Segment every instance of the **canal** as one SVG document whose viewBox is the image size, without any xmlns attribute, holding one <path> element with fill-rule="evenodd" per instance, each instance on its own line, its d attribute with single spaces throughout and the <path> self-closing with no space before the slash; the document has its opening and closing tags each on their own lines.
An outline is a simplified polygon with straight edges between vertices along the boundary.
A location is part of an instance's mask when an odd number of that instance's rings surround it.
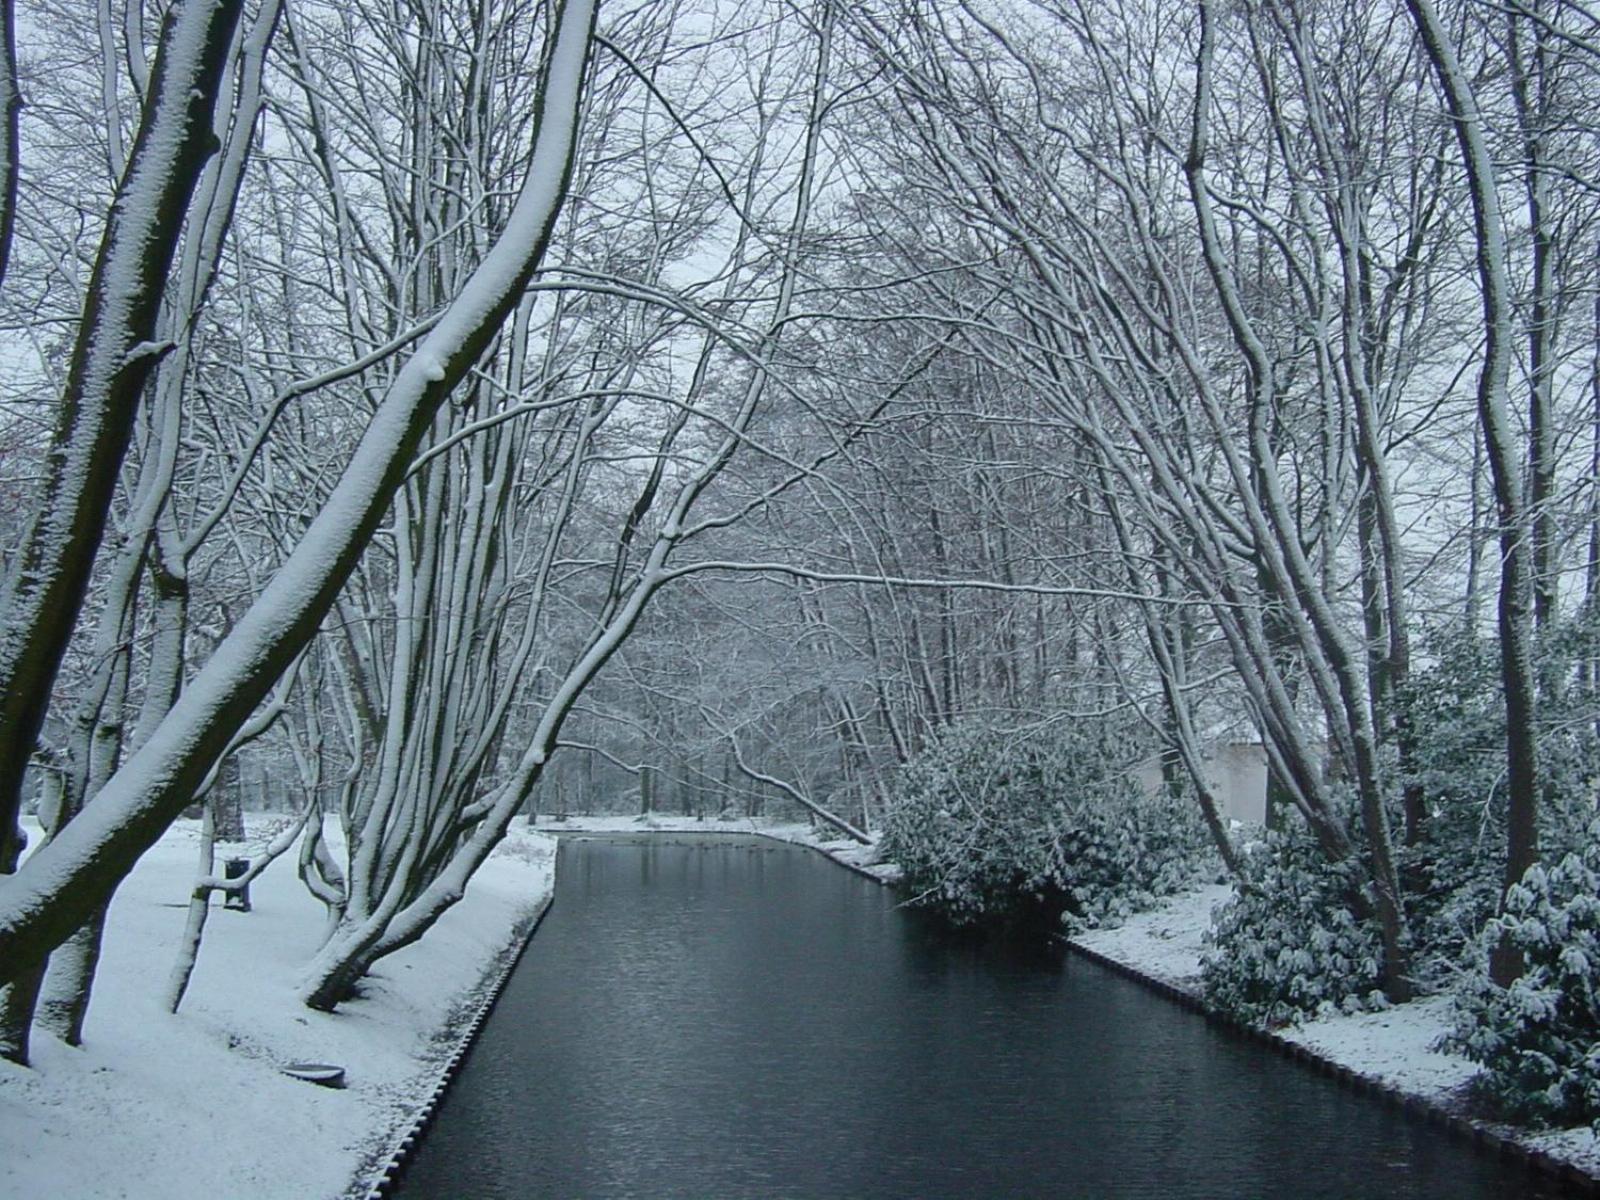
<svg viewBox="0 0 1600 1200">
<path fill-rule="evenodd" d="M 892 893 L 809 852 L 755 839 L 563 839 L 554 906 L 504 992 L 397 1193 L 408 1200 L 559 1197 L 805 1198 L 1062 1197 L 1107 1198 L 1521 1198 L 1559 1195 L 1560 1190 L 1292 1064 L 1089 962 L 1049 950 L 953 943 L 920 918 L 895 908 Z"/>
</svg>

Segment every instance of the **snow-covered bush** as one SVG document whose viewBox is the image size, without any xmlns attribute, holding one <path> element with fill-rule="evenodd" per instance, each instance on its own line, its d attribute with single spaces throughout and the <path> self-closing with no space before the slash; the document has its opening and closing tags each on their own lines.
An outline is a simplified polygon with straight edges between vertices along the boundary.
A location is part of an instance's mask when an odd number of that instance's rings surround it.
<svg viewBox="0 0 1600 1200">
<path fill-rule="evenodd" d="M 1505 841 L 1505 720 L 1499 685 L 1498 652 L 1491 643 L 1456 633 L 1429 639 L 1436 658 L 1428 667 L 1414 671 L 1399 696 L 1400 707 L 1412 733 L 1411 749 L 1397 784 L 1421 792 L 1426 817 L 1420 842 L 1400 849 L 1400 870 L 1406 894 L 1406 911 L 1416 945 L 1414 968 L 1424 986 L 1438 985 L 1455 976 L 1468 962 L 1486 921 L 1492 916 L 1499 899 L 1502 854 Z"/>
<path fill-rule="evenodd" d="M 1126 725 L 1105 720 L 1064 724 L 1040 734 L 1005 734 L 971 724 L 947 730 L 898 775 L 884 827 L 882 856 L 901 865 L 914 903 L 938 910 L 958 925 L 1032 917 L 1064 920 L 1071 928 L 1100 924 L 1134 911 L 1190 882 L 1207 862 L 1205 833 L 1191 803 L 1146 795 L 1131 772 L 1146 748 Z"/>
<path fill-rule="evenodd" d="M 1360 900 L 1364 877 L 1357 859 L 1332 863 L 1306 832 L 1269 832 L 1264 840 L 1249 849 L 1246 869 L 1251 883 L 1217 911 L 1202 963 L 1206 998 L 1223 1011 L 1273 1027 L 1315 1014 L 1380 1007 L 1385 1003 L 1380 988 L 1382 961 L 1381 935 L 1374 921 L 1358 915 L 1365 907 Z"/>
<path fill-rule="evenodd" d="M 1413 969 L 1423 988 L 1439 987 L 1471 967 L 1485 926 L 1499 906 L 1506 836 L 1505 719 L 1496 644 L 1447 630 L 1428 640 L 1433 662 L 1413 673 L 1398 699 L 1412 738 L 1398 785 L 1420 791 L 1426 812 L 1420 841 L 1401 850 L 1401 870 L 1415 950 Z M 1541 775 L 1540 840 L 1555 861 L 1580 842 L 1593 813 L 1594 780 L 1600 773 L 1600 742 L 1596 739 L 1592 696 L 1584 688 L 1552 687 L 1541 702 L 1539 745 Z M 1581 614 L 1541 640 L 1538 671 L 1549 681 L 1570 677 L 1574 665 L 1594 657 L 1600 638 L 1594 614 Z"/>
<path fill-rule="evenodd" d="M 1504 911 L 1485 925 L 1482 954 L 1505 937 L 1523 956 L 1526 971 L 1507 989 L 1494 985 L 1483 970 L 1457 997 L 1457 1022 L 1445 1044 L 1487 1067 L 1482 1087 L 1508 1116 L 1543 1124 L 1569 1125 L 1588 1121 L 1600 1132 L 1600 823 L 1595 823 L 1581 852 L 1568 854 L 1555 866 L 1535 864 L 1507 894 Z"/>
</svg>

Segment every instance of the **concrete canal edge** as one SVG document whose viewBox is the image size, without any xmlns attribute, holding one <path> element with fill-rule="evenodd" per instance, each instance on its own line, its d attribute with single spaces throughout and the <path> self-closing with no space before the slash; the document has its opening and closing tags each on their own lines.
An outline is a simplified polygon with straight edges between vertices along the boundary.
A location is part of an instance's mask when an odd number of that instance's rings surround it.
<svg viewBox="0 0 1600 1200">
<path fill-rule="evenodd" d="M 373 1200 L 381 1200 L 392 1195 L 417 1147 L 470 1052 L 490 1013 L 553 903 L 554 889 L 519 927 L 486 975 L 462 1024 L 454 1046 L 441 1062 L 431 1090 L 391 1141 L 388 1153 L 373 1169 L 361 1171 L 347 1196 Z"/>
<path fill-rule="evenodd" d="M 1535 1173 L 1560 1184 L 1569 1195 L 1600 1197 L 1600 1180 L 1573 1164 L 1519 1140 L 1514 1131 L 1454 1112 L 1437 1102 L 1359 1072 L 1266 1029 L 1219 1012 L 1194 993 L 1165 980 L 1147 974 L 1127 964 L 1064 938 L 1071 951 L 1113 972 L 1145 986 L 1214 1023 L 1270 1049 L 1350 1088 L 1444 1131 L 1462 1142 L 1470 1143 L 1504 1160 L 1522 1164 Z"/>
<path fill-rule="evenodd" d="M 787 838 L 773 833 L 756 830 L 755 835 L 781 844 L 815 851 L 833 863 L 882 886 L 892 886 L 897 880 L 876 873 L 867 867 L 850 861 L 840 857 L 823 845 Z"/>
</svg>

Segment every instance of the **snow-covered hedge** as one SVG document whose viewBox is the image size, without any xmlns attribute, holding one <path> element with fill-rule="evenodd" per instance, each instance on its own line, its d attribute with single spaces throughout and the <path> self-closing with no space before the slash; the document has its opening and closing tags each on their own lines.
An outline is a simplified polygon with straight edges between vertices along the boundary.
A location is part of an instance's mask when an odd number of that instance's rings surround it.
<svg viewBox="0 0 1600 1200">
<path fill-rule="evenodd" d="M 1358 916 L 1362 871 L 1356 859 L 1332 863 L 1307 833 L 1272 833 L 1248 850 L 1247 869 L 1251 884 L 1218 910 L 1202 963 L 1205 992 L 1211 1004 L 1247 1020 L 1277 1027 L 1308 1015 L 1380 1007 L 1385 1003 L 1380 987 L 1382 960 L 1381 936 L 1374 922 Z"/>
<path fill-rule="evenodd" d="M 1524 955 L 1525 973 L 1508 988 L 1500 988 L 1481 975 L 1458 995 L 1458 1022 L 1445 1044 L 1486 1066 L 1485 1089 L 1506 1115 L 1542 1124 L 1569 1125 L 1588 1121 L 1600 1132 L 1600 825 L 1596 823 L 1581 852 L 1568 854 L 1555 866 L 1534 865 L 1507 895 L 1504 911 L 1486 925 L 1483 951 L 1504 937 Z"/>
<path fill-rule="evenodd" d="M 1505 835 L 1505 717 L 1499 682 L 1498 648 L 1489 642 L 1451 630 L 1427 639 L 1434 662 L 1413 672 L 1398 697 L 1402 714 L 1413 732 L 1411 754 L 1399 764 L 1397 787 L 1420 791 L 1427 813 L 1421 842 L 1399 849 L 1407 915 L 1415 942 L 1413 969 L 1423 988 L 1446 986 L 1470 963 L 1484 925 L 1499 904 Z M 1399 812 L 1394 812 L 1394 827 L 1400 828 Z"/>
<path fill-rule="evenodd" d="M 1414 949 L 1413 968 L 1416 983 L 1425 990 L 1451 986 L 1464 970 L 1471 970 L 1487 923 L 1499 909 L 1506 839 L 1505 714 L 1499 679 L 1499 648 L 1495 642 L 1447 628 L 1426 639 L 1430 665 L 1414 670 L 1398 697 L 1400 713 L 1411 733 L 1410 753 L 1398 762 L 1397 789 L 1417 789 L 1427 811 L 1420 841 L 1401 850 L 1401 867 Z M 1554 687 L 1540 701 L 1540 840 L 1553 862 L 1581 842 L 1594 812 L 1594 781 L 1600 774 L 1600 740 L 1597 736 L 1593 696 L 1584 687 Z M 1572 678 L 1575 667 L 1600 655 L 1600 611 L 1586 611 L 1541 637 L 1537 651 L 1540 677 L 1553 680 Z"/>
<path fill-rule="evenodd" d="M 884 829 L 882 856 L 901 865 L 914 903 L 936 909 L 957 924 L 1010 920 L 1026 916 L 1060 917 L 1070 928 L 1085 928 L 1124 916 L 1188 885 L 1209 863 L 1205 831 L 1191 803 L 1146 795 L 1131 772 L 1146 750 L 1131 729 L 1111 721 L 1081 721 L 1029 735 L 1007 734 L 972 725 L 948 729 L 898 775 Z"/>
</svg>

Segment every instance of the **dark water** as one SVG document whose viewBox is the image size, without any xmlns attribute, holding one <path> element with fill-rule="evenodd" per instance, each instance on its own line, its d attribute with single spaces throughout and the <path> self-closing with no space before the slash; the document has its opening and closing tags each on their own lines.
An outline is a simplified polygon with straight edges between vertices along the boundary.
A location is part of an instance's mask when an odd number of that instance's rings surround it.
<svg viewBox="0 0 1600 1200">
<path fill-rule="evenodd" d="M 1269 1053 L 1088 962 L 1058 955 L 950 944 L 922 922 L 894 909 L 890 893 L 805 851 L 741 839 L 694 843 L 565 841 L 555 904 L 499 1003 L 404 1180 L 403 1198 L 543 1197 L 870 1197 L 1469 1198 L 1557 1197 L 1560 1191 Z"/>
</svg>

